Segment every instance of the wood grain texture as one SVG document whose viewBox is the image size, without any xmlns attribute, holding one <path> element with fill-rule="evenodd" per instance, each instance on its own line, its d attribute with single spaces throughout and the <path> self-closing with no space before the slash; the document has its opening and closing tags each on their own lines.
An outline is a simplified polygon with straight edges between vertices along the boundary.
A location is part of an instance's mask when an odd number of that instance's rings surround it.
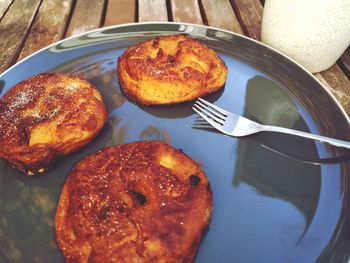
<svg viewBox="0 0 350 263">
<path fill-rule="evenodd" d="M 339 63 L 341 63 L 343 67 L 346 71 L 347 76 L 350 76 L 350 45 L 341 57 Z"/>
<path fill-rule="evenodd" d="M 225 29 L 239 34 L 243 34 L 243 31 L 229 1 L 230 0 L 202 0 L 202 4 L 208 21 L 208 25 L 216 27 Z"/>
<path fill-rule="evenodd" d="M 10 5 L 13 1 L 14 0 L 1 0 L 0 3 L 0 22 L 1 20 L 1 19 L 5 13 L 7 9 L 8 9 Z"/>
<path fill-rule="evenodd" d="M 171 5 L 173 20 L 176 22 L 184 22 L 198 24 L 203 24 L 203 22 L 200 11 L 199 5 L 197 0 L 171 0 Z"/>
<path fill-rule="evenodd" d="M 4 17 L 1 21 L 0 26 L 0 72 L 5 70 L 15 62 L 19 54 L 19 50 L 21 47 L 27 32 L 30 27 L 35 16 L 36 12 L 40 5 L 40 0 L 16 0 L 11 6 Z"/>
<path fill-rule="evenodd" d="M 104 4 L 104 0 L 96 0 L 92 1 L 86 0 L 77 0 L 73 13 L 72 17 L 67 30 L 66 37 L 75 35 L 91 30 L 95 29 L 100 27 Z"/>
<path fill-rule="evenodd" d="M 104 26 L 116 25 L 118 24 L 129 23 L 134 22 L 135 18 L 135 12 L 136 0 L 108 0 L 108 2 L 105 19 Z"/>
<path fill-rule="evenodd" d="M 340 67 L 336 64 L 329 69 L 325 71 L 315 74 L 315 75 L 326 87 L 335 97 L 337 100 L 345 110 L 350 117 L 350 82 L 347 78 L 343 73 Z"/>
<path fill-rule="evenodd" d="M 168 21 L 168 17 L 166 4 L 166 0 L 139 0 L 138 5 L 138 21 L 141 22 L 148 22 L 157 21 L 161 22 Z"/>
<path fill-rule="evenodd" d="M 20 55 L 18 60 L 20 60 L 29 55 L 40 49 L 53 43 L 61 39 L 64 33 L 67 21 L 68 15 L 72 6 L 72 0 L 44 0 L 41 5 L 37 15 L 35 18 L 34 23 L 30 31 L 27 39 Z"/>
<path fill-rule="evenodd" d="M 260 40 L 261 30 L 261 24 L 262 18 L 263 8 L 259 0 L 233 0 L 232 3 L 234 7 L 237 17 L 243 29 L 248 36 L 255 39 Z"/>
</svg>

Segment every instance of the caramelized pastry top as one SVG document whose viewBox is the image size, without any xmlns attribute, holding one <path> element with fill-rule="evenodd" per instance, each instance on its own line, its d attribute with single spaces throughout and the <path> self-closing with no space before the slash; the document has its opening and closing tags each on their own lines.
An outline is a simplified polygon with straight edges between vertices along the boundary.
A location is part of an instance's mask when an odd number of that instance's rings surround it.
<svg viewBox="0 0 350 263">
<path fill-rule="evenodd" d="M 51 73 L 47 73 L 34 76 L 16 85 L 7 92 L 0 100 L 0 156 L 22 171 L 30 175 L 43 171 L 56 156 L 64 155 L 77 149 L 88 143 L 99 131 L 106 121 L 107 111 L 100 94 L 94 86 L 87 81 L 77 76 Z"/>
<path fill-rule="evenodd" d="M 226 80 L 227 68 L 224 62 L 216 53 L 216 52 L 201 42 L 184 35 L 169 35 L 147 40 L 129 48 L 125 52 L 118 60 L 118 75 L 122 89 L 127 96 L 138 103 L 143 104 L 173 104 L 181 102 L 193 100 L 214 92 L 223 87 Z"/>
<path fill-rule="evenodd" d="M 63 188 L 56 213 L 56 235 L 58 244 L 66 258 L 66 262 L 116 262 L 120 263 L 147 262 L 151 263 L 166 262 L 192 262 L 202 238 L 203 232 L 208 225 L 212 208 L 212 196 L 208 180 L 198 165 L 186 155 L 166 144 L 155 141 L 147 141 L 127 144 L 104 149 L 87 157 L 76 165 Z"/>
</svg>

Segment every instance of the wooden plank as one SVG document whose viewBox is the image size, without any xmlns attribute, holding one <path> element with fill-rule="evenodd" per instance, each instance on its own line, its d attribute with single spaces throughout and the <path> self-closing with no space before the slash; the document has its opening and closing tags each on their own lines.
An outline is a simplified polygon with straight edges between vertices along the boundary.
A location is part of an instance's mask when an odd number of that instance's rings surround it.
<svg viewBox="0 0 350 263">
<path fill-rule="evenodd" d="M 232 1 L 233 6 L 238 19 L 243 29 L 248 36 L 255 39 L 260 40 L 261 24 L 262 18 L 263 8 L 259 0 L 234 0 L 236 1 Z"/>
<path fill-rule="evenodd" d="M 225 29 L 239 34 L 244 34 L 242 29 L 236 16 L 232 8 L 229 0 L 202 0 L 202 3 L 208 23 L 208 25 L 216 27 Z"/>
<path fill-rule="evenodd" d="M 2 20 L 0 24 L 0 72 L 4 71 L 7 68 L 13 64 L 16 60 L 19 54 L 23 42 L 27 32 L 30 27 L 35 16 L 36 12 L 40 5 L 40 0 L 16 0 L 11 6 Z"/>
<path fill-rule="evenodd" d="M 164 21 L 168 21 L 168 17 L 166 4 L 166 0 L 139 0 L 138 5 L 138 22 Z"/>
<path fill-rule="evenodd" d="M 44 0 L 41 5 L 39 10 L 24 46 L 20 55 L 18 60 L 20 60 L 29 55 L 42 48 L 59 40 L 63 37 L 69 13 L 72 6 L 72 0 Z"/>
<path fill-rule="evenodd" d="M 130 23 L 135 21 L 135 14 L 136 10 L 135 8 L 136 4 L 135 0 L 108 0 L 108 2 L 105 19 L 104 26 L 116 25 L 117 24 Z"/>
<path fill-rule="evenodd" d="M 350 82 L 347 78 L 343 73 L 340 67 L 336 64 L 329 69 L 325 71 L 315 74 L 315 75 L 330 91 L 345 110 L 350 117 Z"/>
<path fill-rule="evenodd" d="M 100 27 L 104 6 L 104 0 L 97 0 L 93 1 L 87 0 L 77 0 L 73 13 L 72 17 L 67 30 L 66 37 L 75 35 L 91 30 L 95 29 Z"/>
<path fill-rule="evenodd" d="M 9 7 L 10 5 L 13 1 L 14 0 L 1 0 L 0 3 L 0 22 L 1 20 L 1 19 Z"/>
<path fill-rule="evenodd" d="M 173 20 L 176 22 L 184 22 L 198 24 L 203 24 L 203 22 L 200 11 L 200 8 L 197 0 L 171 0 L 171 5 Z"/>
<path fill-rule="evenodd" d="M 341 57 L 339 63 L 341 63 L 343 67 L 346 72 L 347 76 L 350 76 L 350 45 Z"/>
</svg>

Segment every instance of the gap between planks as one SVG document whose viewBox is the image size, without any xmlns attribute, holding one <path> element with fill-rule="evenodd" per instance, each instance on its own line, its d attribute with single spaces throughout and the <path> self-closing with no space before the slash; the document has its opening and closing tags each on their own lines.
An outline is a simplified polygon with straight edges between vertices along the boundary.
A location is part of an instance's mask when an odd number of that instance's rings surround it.
<svg viewBox="0 0 350 263">
<path fill-rule="evenodd" d="M 33 23 L 42 1 L 38 0 L 16 0 L 10 7 L 1 21 L 0 26 L 0 48 L 3 52 L 0 53 L 0 72 L 5 70 L 14 64 L 17 60 L 23 47 Z"/>
<path fill-rule="evenodd" d="M 21 52 L 18 60 L 20 60 L 42 48 L 43 48 L 61 39 L 64 35 L 66 27 L 69 14 L 73 5 L 73 0 L 43 0 L 30 31 L 23 48 Z"/>
</svg>

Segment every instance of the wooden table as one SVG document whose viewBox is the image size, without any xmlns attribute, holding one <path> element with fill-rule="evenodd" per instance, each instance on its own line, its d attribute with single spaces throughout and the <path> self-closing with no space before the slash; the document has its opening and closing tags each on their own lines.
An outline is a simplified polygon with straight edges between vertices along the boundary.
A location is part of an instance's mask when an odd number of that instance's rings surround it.
<svg viewBox="0 0 350 263">
<path fill-rule="evenodd" d="M 100 27 L 135 22 L 164 21 L 185 22 L 208 25 L 221 28 L 245 35 L 258 40 L 260 39 L 261 22 L 264 0 L 156 0 L 21 0 L 0 0 L 0 73 L 35 51 L 61 39 Z M 328 70 L 315 74 L 318 79 L 332 92 L 350 117 L 350 48 L 348 48 L 344 55 Z"/>
</svg>

